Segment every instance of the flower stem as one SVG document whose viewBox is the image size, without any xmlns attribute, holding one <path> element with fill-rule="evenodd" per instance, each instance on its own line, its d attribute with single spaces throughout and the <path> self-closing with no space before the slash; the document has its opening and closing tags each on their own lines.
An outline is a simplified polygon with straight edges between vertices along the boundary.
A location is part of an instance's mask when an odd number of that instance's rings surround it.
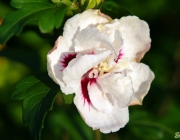
<svg viewBox="0 0 180 140">
<path fill-rule="evenodd" d="M 95 140 L 101 140 L 101 132 L 98 130 L 93 131 L 95 132 Z"/>
</svg>

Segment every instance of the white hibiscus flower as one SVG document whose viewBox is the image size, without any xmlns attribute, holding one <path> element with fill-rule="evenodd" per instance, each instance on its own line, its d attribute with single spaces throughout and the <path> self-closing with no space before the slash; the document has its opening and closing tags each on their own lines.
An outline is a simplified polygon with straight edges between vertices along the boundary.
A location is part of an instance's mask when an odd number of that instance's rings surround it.
<svg viewBox="0 0 180 140">
<path fill-rule="evenodd" d="M 82 117 L 87 124 L 94 129 L 100 129 L 101 132 L 106 133 L 118 131 L 120 128 L 124 127 L 129 120 L 128 106 L 137 104 L 141 105 L 144 97 L 148 91 L 151 83 L 155 76 L 148 66 L 140 62 L 145 53 L 149 50 L 151 41 L 149 33 L 149 28 L 146 22 L 141 20 L 135 16 L 128 16 L 113 20 L 109 17 L 103 14 L 98 10 L 88 10 L 84 12 L 76 15 L 68 20 L 65 24 L 63 35 L 58 38 L 53 49 L 47 54 L 49 76 L 58 84 L 59 84 L 61 89 L 64 94 L 70 94 L 75 93 L 74 102 Z"/>
</svg>

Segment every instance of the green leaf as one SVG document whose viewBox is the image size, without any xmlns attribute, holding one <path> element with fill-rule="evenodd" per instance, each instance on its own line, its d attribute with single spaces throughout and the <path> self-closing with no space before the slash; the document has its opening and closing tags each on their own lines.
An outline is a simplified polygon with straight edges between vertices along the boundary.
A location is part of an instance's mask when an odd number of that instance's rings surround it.
<svg viewBox="0 0 180 140">
<path fill-rule="evenodd" d="M 35 0 L 37 1 L 33 0 L 11 0 L 10 4 L 15 8 L 21 8 L 25 6 L 26 8 L 30 7 L 27 5 L 27 2 L 48 2 L 48 0 Z"/>
<path fill-rule="evenodd" d="M 61 8 L 55 8 L 47 10 L 42 14 L 45 14 L 41 16 L 39 20 L 39 27 L 41 31 L 41 32 L 46 33 L 52 31 L 55 27 L 56 29 L 60 27 L 63 21 L 64 16 L 66 11 L 66 7 L 65 6 Z"/>
<path fill-rule="evenodd" d="M 122 6 L 114 1 L 106 0 L 102 3 L 101 11 L 106 14 L 110 16 L 112 19 L 117 18 L 121 18 L 122 16 L 133 15 L 133 13 L 127 8 Z"/>
<path fill-rule="evenodd" d="M 48 76 L 47 74 L 44 74 L 36 76 L 31 76 L 23 80 L 16 85 L 16 89 L 15 90 L 12 94 L 12 99 L 18 99 L 16 100 L 23 99 L 23 111 L 22 109 L 23 114 L 22 115 L 23 119 L 23 123 L 28 123 L 29 128 L 32 135 L 33 139 L 38 140 L 40 139 L 40 132 L 46 115 L 48 110 L 52 109 L 52 105 L 54 101 L 54 99 L 56 95 L 59 91 L 59 86 L 54 83 Z"/>
<path fill-rule="evenodd" d="M 10 13 L 11 14 L 6 15 L 1 26 L 0 27 L 0 43 L 5 43 L 8 39 L 14 35 L 18 35 L 22 30 L 25 25 L 31 21 L 37 21 L 38 24 L 42 32 L 45 33 L 52 31 L 54 28 L 58 28 L 61 26 L 65 13 L 68 7 L 62 4 L 56 5 L 52 3 L 50 3 L 44 0 L 12 0 L 11 5 L 19 9 Z"/>
<path fill-rule="evenodd" d="M 86 0 L 83 5 L 82 7 L 82 11 L 85 11 L 89 3 L 89 0 Z"/>
<path fill-rule="evenodd" d="M 67 95 L 63 93 L 63 95 L 62 93 L 65 103 L 70 104 L 73 102 L 74 94 L 71 94 Z"/>
</svg>

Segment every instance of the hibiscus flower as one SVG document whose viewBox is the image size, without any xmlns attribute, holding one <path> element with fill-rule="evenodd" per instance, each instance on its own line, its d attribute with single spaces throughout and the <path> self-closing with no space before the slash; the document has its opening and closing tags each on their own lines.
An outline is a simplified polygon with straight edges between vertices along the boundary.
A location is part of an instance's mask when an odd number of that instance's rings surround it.
<svg viewBox="0 0 180 140">
<path fill-rule="evenodd" d="M 95 130 L 98 129 L 104 133 L 114 132 L 125 126 L 129 120 L 128 106 L 133 105 L 141 105 L 143 99 L 147 93 L 154 78 L 154 75 L 148 66 L 140 62 L 144 55 L 150 48 L 151 39 L 150 38 L 148 24 L 144 21 L 135 16 L 122 17 L 121 19 L 116 19 L 112 20 L 109 16 L 103 14 L 98 10 L 87 10 L 80 14 L 78 14 L 71 18 L 65 23 L 63 35 L 58 38 L 53 49 L 48 53 L 47 57 L 48 63 L 47 62 L 49 76 L 58 84 L 59 84 L 61 89 L 64 94 L 71 94 L 75 93 L 74 102 L 84 121 Z"/>
</svg>

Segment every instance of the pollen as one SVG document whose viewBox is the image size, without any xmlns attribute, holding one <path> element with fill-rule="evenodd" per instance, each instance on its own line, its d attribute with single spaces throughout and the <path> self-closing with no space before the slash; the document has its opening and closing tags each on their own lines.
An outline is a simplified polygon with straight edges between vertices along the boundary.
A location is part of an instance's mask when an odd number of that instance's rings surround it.
<svg viewBox="0 0 180 140">
<path fill-rule="evenodd" d="M 107 59 L 105 60 L 93 68 L 89 73 L 89 78 L 97 78 L 97 77 L 106 73 L 109 73 L 111 71 L 112 67 L 109 66 L 108 61 Z"/>
<path fill-rule="evenodd" d="M 100 31 L 102 30 L 103 26 L 103 24 L 99 24 L 96 28 Z"/>
<path fill-rule="evenodd" d="M 111 68 L 109 68 L 107 60 L 106 60 L 102 62 L 98 65 L 98 70 L 100 75 L 101 75 L 110 71 Z"/>
</svg>

